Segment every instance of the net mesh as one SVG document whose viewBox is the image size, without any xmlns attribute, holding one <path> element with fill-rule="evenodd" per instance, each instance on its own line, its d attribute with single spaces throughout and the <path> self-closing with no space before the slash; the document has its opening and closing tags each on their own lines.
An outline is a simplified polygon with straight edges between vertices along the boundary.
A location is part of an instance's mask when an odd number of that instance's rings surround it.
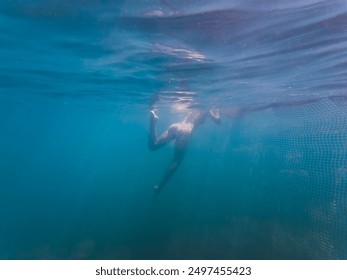
<svg viewBox="0 0 347 280">
<path fill-rule="evenodd" d="M 260 206 L 255 208 L 264 214 L 269 222 L 268 233 L 271 237 L 268 256 L 272 258 L 329 259 L 347 258 L 347 221 L 345 217 L 347 209 L 347 195 L 346 191 L 347 175 L 346 159 L 347 155 L 347 125 L 346 99 L 337 97 L 324 99 L 308 104 L 278 108 L 269 108 L 262 111 L 250 113 L 240 120 L 240 143 L 248 142 L 247 145 L 256 147 L 252 150 L 252 165 L 258 166 L 249 173 L 251 183 L 256 181 L 257 189 L 253 191 L 255 196 L 260 193 L 267 194 L 260 197 Z"/>
</svg>

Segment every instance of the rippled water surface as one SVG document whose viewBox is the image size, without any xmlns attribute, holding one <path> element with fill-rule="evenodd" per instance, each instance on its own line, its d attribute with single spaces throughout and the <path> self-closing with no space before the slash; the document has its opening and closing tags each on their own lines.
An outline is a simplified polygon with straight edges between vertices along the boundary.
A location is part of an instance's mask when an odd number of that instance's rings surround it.
<svg viewBox="0 0 347 280">
<path fill-rule="evenodd" d="M 278 1 L 143 0 L 113 1 L 92 0 L 60 1 L 15 1 L 3 0 L 0 4 L 0 215 L 0 259 L 297 259 L 346 259 L 347 161 L 347 94 L 346 89 L 347 59 L 347 1 L 310 0 Z M 149 109 L 158 108 L 158 131 L 164 131 L 171 123 L 179 121 L 191 110 L 217 108 L 221 111 L 222 124 L 218 127 L 209 122 L 197 130 L 191 138 L 186 156 L 182 164 L 156 201 L 152 200 L 153 190 L 171 160 L 173 147 L 169 145 L 153 154 L 147 150 Z"/>
</svg>

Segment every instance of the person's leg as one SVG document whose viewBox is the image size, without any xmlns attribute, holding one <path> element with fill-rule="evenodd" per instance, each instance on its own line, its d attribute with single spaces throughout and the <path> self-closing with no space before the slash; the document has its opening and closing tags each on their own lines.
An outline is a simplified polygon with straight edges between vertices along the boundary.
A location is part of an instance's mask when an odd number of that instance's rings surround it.
<svg viewBox="0 0 347 280">
<path fill-rule="evenodd" d="M 156 121 L 159 119 L 155 113 L 154 110 L 151 110 L 150 123 L 149 127 L 149 131 L 148 146 L 149 150 L 154 151 L 162 147 L 166 144 L 172 140 L 173 133 L 172 135 L 172 133 L 174 129 L 173 126 L 172 126 L 158 137 L 156 135 Z"/>
<path fill-rule="evenodd" d="M 159 184 L 160 185 L 158 185 L 154 187 L 155 195 L 158 195 L 163 188 L 167 183 L 172 176 L 180 165 L 185 155 L 186 151 L 186 145 L 187 147 L 186 143 L 184 146 L 180 146 L 180 147 L 175 146 L 173 159 L 161 180 Z"/>
<path fill-rule="evenodd" d="M 154 110 L 151 110 L 150 113 L 150 119 L 149 130 L 148 147 L 150 150 L 154 150 L 158 149 L 156 146 L 157 139 L 156 134 L 156 128 L 155 126 L 156 122 L 158 119 L 157 115 L 156 115 Z"/>
</svg>

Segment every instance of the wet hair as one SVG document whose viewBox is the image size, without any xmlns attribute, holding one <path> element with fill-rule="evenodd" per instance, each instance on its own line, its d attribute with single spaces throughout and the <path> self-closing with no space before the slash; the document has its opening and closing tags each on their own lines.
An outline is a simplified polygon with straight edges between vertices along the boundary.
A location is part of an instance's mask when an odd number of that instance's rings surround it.
<svg viewBox="0 0 347 280">
<path fill-rule="evenodd" d="M 193 110 L 195 111 L 190 111 L 186 118 L 185 117 L 185 122 L 193 123 L 194 125 L 199 124 L 205 123 L 204 122 L 205 120 L 207 115 L 207 111 L 197 110 Z"/>
</svg>

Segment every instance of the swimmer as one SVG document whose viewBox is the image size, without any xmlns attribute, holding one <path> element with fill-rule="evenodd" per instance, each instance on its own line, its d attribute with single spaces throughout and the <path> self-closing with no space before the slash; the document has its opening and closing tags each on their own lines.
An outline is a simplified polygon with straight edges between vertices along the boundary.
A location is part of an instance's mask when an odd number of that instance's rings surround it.
<svg viewBox="0 0 347 280">
<path fill-rule="evenodd" d="M 173 159 L 158 185 L 154 187 L 155 195 L 158 195 L 180 165 L 185 155 L 188 142 L 194 130 L 205 122 L 207 118 L 211 119 L 214 123 L 219 124 L 221 123 L 220 113 L 218 109 L 213 109 L 206 111 L 193 111 L 188 114 L 182 122 L 172 124 L 167 130 L 158 137 L 156 135 L 156 123 L 159 118 L 158 117 L 155 110 L 150 111 L 149 139 L 148 146 L 152 152 L 164 146 L 171 141 L 174 141 L 174 154 Z"/>
</svg>

